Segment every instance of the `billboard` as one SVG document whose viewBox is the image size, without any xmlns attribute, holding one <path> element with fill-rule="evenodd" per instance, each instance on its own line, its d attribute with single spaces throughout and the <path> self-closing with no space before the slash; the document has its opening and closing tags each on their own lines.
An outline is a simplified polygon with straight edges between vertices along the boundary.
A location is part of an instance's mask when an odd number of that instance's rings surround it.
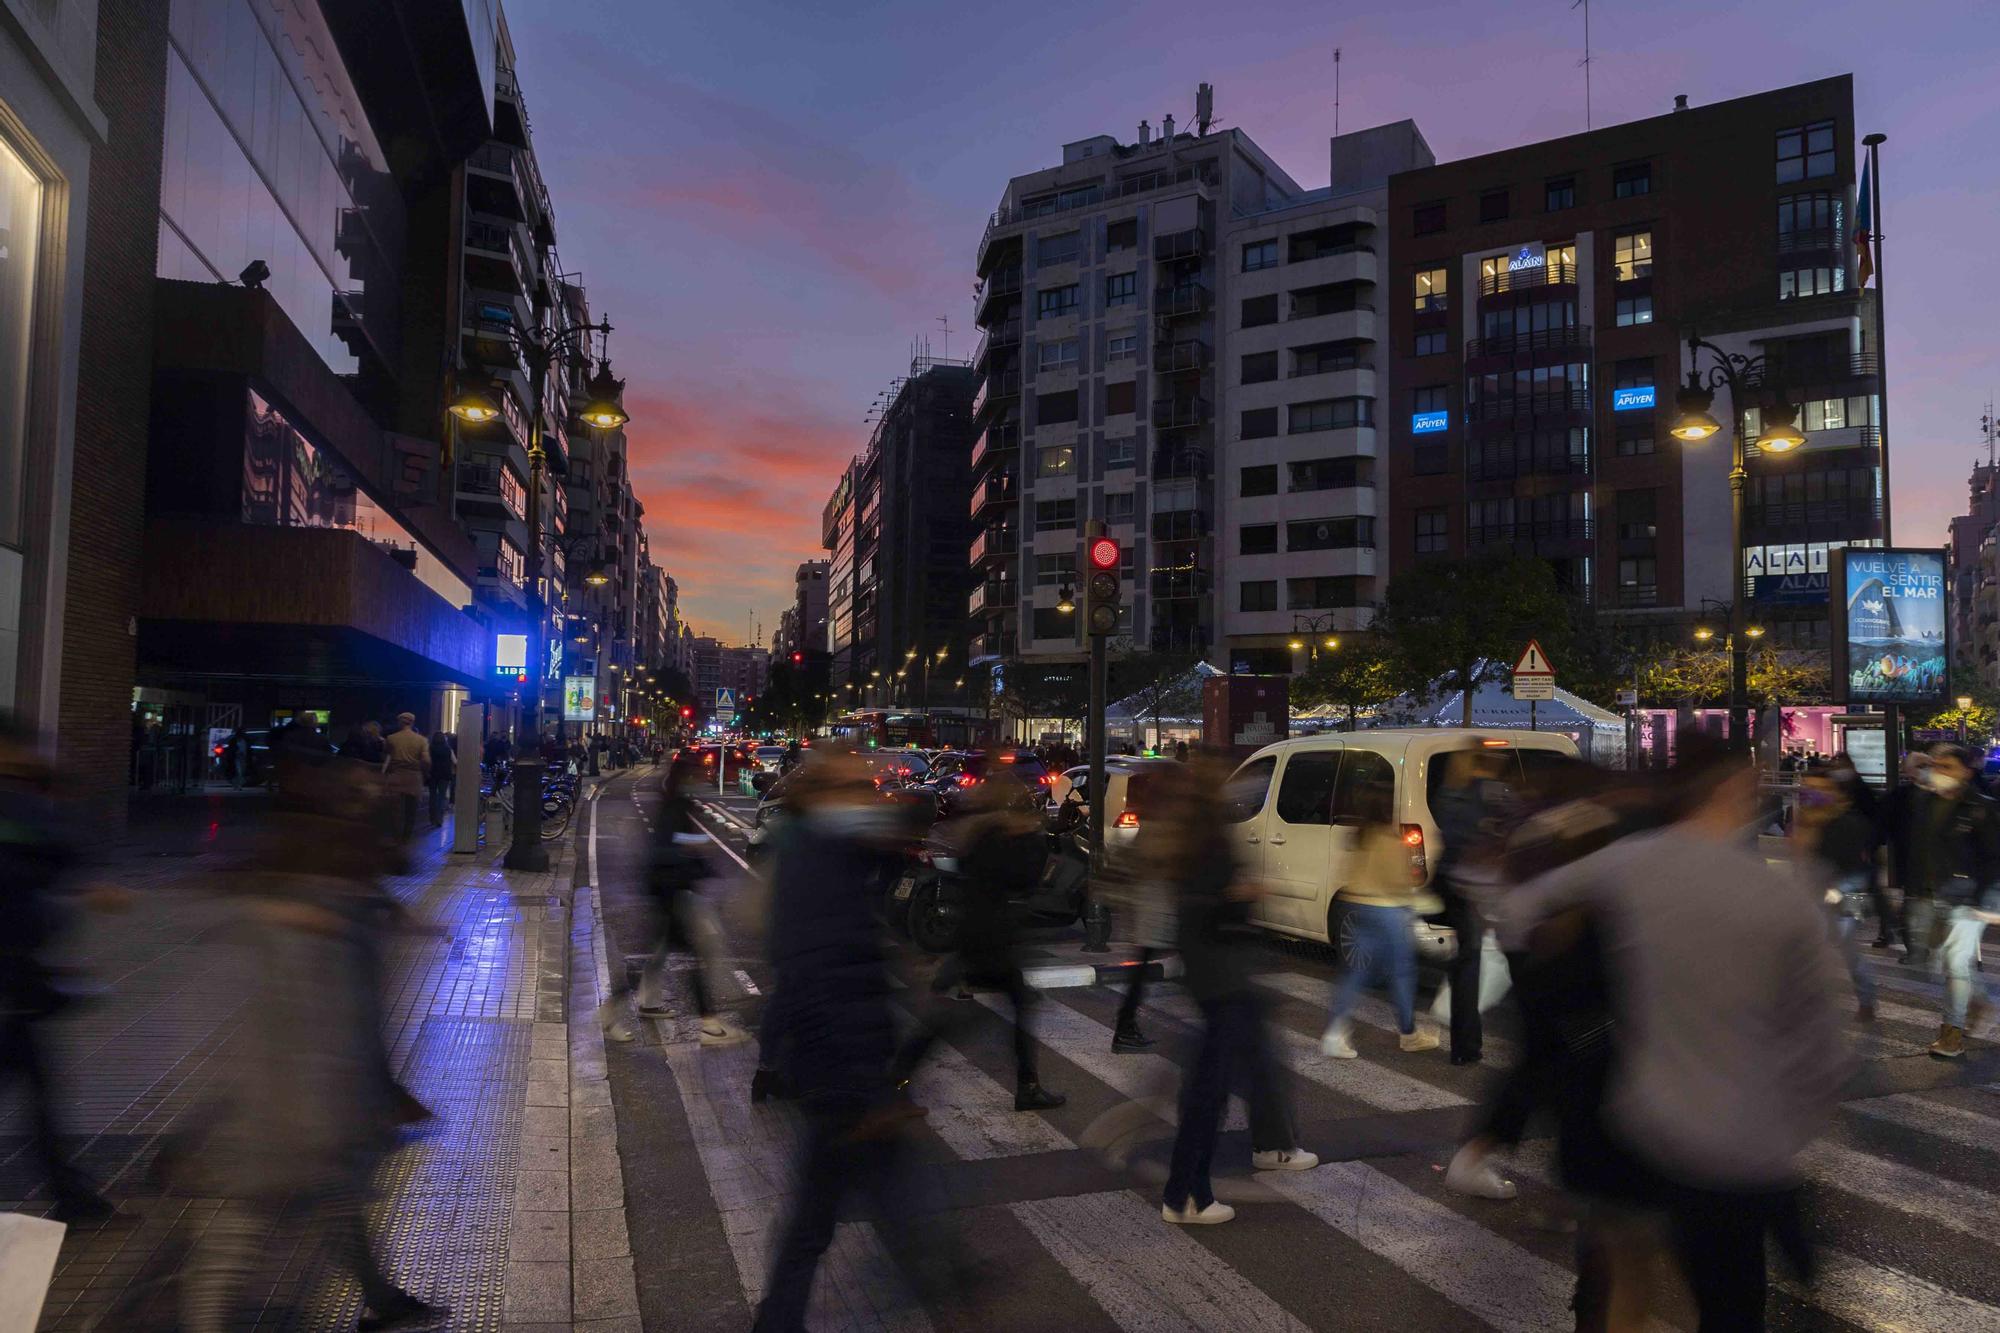
<svg viewBox="0 0 2000 1333">
<path fill-rule="evenodd" d="M 586 722 L 594 719 L 594 679 L 590 676 L 572 676 L 564 677 L 563 704 L 563 717 L 566 722 Z"/>
<path fill-rule="evenodd" d="M 525 680 L 527 668 L 527 634 L 499 634 L 495 636 L 494 674 L 502 679 L 515 680 Z"/>
<path fill-rule="evenodd" d="M 1832 612 L 1832 680 L 1835 697 L 1850 703 L 1944 705 L 1950 689 L 1946 558 L 1942 549 L 1887 549 L 1849 548 L 1832 553 L 1830 604 Z"/>
</svg>

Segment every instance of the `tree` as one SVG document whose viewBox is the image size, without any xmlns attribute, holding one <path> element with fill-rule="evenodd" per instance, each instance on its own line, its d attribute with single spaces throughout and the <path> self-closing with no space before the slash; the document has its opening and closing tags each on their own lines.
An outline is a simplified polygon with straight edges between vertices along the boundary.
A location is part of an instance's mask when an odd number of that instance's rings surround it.
<svg viewBox="0 0 2000 1333">
<path fill-rule="evenodd" d="M 1321 652 L 1305 671 L 1292 679 L 1290 693 L 1294 708 L 1314 708 L 1329 705 L 1346 708 L 1348 730 L 1354 730 L 1358 709 L 1388 702 L 1400 692 L 1393 663 L 1386 645 L 1374 636 L 1343 637 L 1339 648 Z"/>
<path fill-rule="evenodd" d="M 1088 700 L 1087 667 L 1081 663 L 1042 663 L 1013 658 L 1002 663 L 1002 707 L 1019 718 L 1055 718 L 1066 725 L 1074 723 L 1079 731 L 1087 710 Z"/>
<path fill-rule="evenodd" d="M 1127 641 L 1112 648 L 1115 655 L 1108 666 L 1107 699 L 1132 704 L 1142 716 L 1151 717 L 1156 744 L 1162 716 L 1183 716 L 1200 712 L 1201 688 L 1197 668 L 1202 658 L 1194 652 L 1163 652 L 1135 649 Z"/>
<path fill-rule="evenodd" d="M 1637 689 L 1642 704 L 1656 706 L 1725 707 L 1730 691 L 1730 660 L 1728 652 L 1719 648 L 1677 650 L 1641 664 Z M 1828 665 L 1816 654 L 1795 654 L 1765 647 L 1752 652 L 1746 664 L 1746 706 L 1759 709 L 1775 701 L 1783 706 L 1825 703 L 1831 697 Z"/>
<path fill-rule="evenodd" d="M 1594 603 L 1580 597 L 1568 597 L 1569 615 L 1563 633 L 1543 641 L 1557 668 L 1557 681 L 1563 688 L 1601 707 L 1613 707 L 1619 690 L 1632 688 L 1632 673 L 1638 653 L 1629 631 L 1600 613 Z"/>
<path fill-rule="evenodd" d="M 1470 726 L 1473 694 L 1481 683 L 1504 676 L 1531 638 L 1561 639 L 1569 623 L 1570 610 L 1547 562 L 1526 556 L 1490 555 L 1461 560 L 1425 562 L 1391 582 L 1371 627 L 1388 645 L 1389 673 L 1397 689 L 1429 697 L 1442 691 L 1463 691 L 1463 725 Z"/>
<path fill-rule="evenodd" d="M 1963 725 L 1968 740 L 1982 745 L 1990 743 L 1996 724 L 2000 724 L 2000 691 L 1987 683 L 1977 665 L 1962 657 L 1951 673 L 1952 697 L 1950 704 L 1915 724 L 1916 728 L 1955 732 Z M 1961 711 L 1956 701 L 1960 697 L 1971 698 L 1972 708 Z"/>
</svg>

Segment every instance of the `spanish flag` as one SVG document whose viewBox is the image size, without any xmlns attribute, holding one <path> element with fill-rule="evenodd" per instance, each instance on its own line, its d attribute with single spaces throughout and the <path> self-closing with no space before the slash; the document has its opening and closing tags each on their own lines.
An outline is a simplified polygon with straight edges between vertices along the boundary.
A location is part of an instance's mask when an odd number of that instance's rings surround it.
<svg viewBox="0 0 2000 1333">
<path fill-rule="evenodd" d="M 1865 288 L 1874 272 L 1872 248 L 1874 224 L 1868 162 L 1864 159 L 1858 194 L 1855 244 L 1857 253 L 1856 290 Z"/>
</svg>

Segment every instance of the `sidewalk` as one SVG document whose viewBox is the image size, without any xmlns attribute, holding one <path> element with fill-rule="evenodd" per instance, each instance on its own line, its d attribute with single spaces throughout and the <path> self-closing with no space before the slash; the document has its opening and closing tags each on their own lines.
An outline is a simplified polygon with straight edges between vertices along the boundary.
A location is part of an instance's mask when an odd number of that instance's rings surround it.
<svg viewBox="0 0 2000 1333">
<path fill-rule="evenodd" d="M 491 1328 L 544 1321 L 566 1326 L 584 1307 L 572 1284 L 588 1281 L 590 1315 L 634 1312 L 628 1256 L 621 1302 L 613 1273 L 572 1271 L 573 1203 L 572 1169 L 602 1155 L 590 1138 L 611 1130 L 585 1109 L 609 1103 L 596 1027 L 585 1004 L 574 1050 L 568 1024 L 572 975 L 595 993 L 595 967 L 572 967 L 572 954 L 595 948 L 595 910 L 588 889 L 576 889 L 579 842 L 588 836 L 587 811 L 566 837 L 550 844 L 551 868 L 538 875 L 504 871 L 498 845 L 461 857 L 435 837 L 424 838 L 413 873 L 390 882 L 391 891 L 442 933 L 396 938 L 385 961 L 385 1033 L 401 1078 L 439 1117 L 388 1160 L 378 1181 L 374 1245 L 391 1277 L 421 1297 L 453 1307 L 452 1328 Z M 125 1223 L 73 1230 L 65 1242 L 43 1317 L 43 1329 L 86 1329 L 163 1262 L 177 1222 L 199 1227 L 217 1203 L 164 1199 L 147 1178 L 159 1141 L 202 1103 L 228 1066 L 230 1038 L 243 1022 L 248 959 L 229 931 L 230 905 L 203 890 L 223 858 L 223 845 L 195 837 L 174 853 L 130 856 L 103 873 L 139 891 L 140 904 L 126 916 L 91 916 L 78 933 L 71 955 L 107 993 L 57 1027 L 58 1087 L 74 1157 L 132 1217 Z M 359 1313 L 359 1292 L 297 1231 L 275 1236 L 265 1267 L 246 1290 L 245 1326 L 351 1330 Z M 0 1119 L 0 1210 L 42 1213 L 49 1207 L 27 1149 L 25 1110 L 8 1099 Z M 605 1259 L 624 1232 L 622 1182 L 590 1194 L 603 1216 L 590 1223 L 591 1254 Z M 170 1315 L 171 1295 L 153 1293 L 148 1314 Z"/>
</svg>

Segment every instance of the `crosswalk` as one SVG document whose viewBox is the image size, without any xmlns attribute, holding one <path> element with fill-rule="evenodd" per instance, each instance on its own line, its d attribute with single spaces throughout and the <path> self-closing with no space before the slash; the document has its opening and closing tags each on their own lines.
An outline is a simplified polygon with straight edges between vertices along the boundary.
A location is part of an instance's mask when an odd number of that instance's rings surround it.
<svg viewBox="0 0 2000 1333">
<path fill-rule="evenodd" d="M 1200 1013 L 1190 997 L 1170 983 L 1149 993 L 1143 1019 L 1160 1042 L 1151 1053 L 1119 1056 L 1110 1049 L 1117 996 L 1099 988 L 1046 992 L 1031 1018 L 1045 1084 L 1070 1094 L 1070 1105 L 1041 1115 L 1012 1111 L 1011 1057 L 995 1034 L 1012 1012 L 1003 997 L 981 994 L 979 1020 L 936 1046 L 911 1091 L 930 1114 L 914 1126 L 915 1150 L 945 1196 L 977 1177 L 948 1222 L 1009 1259 L 1011 1280 L 1029 1283 L 1039 1327 L 1085 1330 L 1503 1329 L 1529 1333 L 1572 1326 L 1573 1244 L 1547 1141 L 1529 1142 L 1509 1165 L 1522 1190 L 1511 1203 L 1468 1199 L 1444 1189 L 1441 1165 L 1493 1079 L 1518 1053 L 1504 1031 L 1488 1035 L 1485 1068 L 1452 1068 L 1440 1052 L 1401 1053 L 1390 1008 L 1372 996 L 1357 1010 L 1359 1059 L 1327 1060 L 1317 1049 L 1330 989 L 1324 977 L 1275 965 L 1255 978 L 1272 1003 L 1272 1038 L 1292 1077 L 1301 1144 L 1328 1159 L 1313 1172 L 1251 1176 L 1242 1135 L 1217 1151 L 1218 1193 L 1239 1207 L 1228 1227 L 1175 1229 L 1158 1218 L 1172 1101 Z M 1928 995 L 1895 979 L 1872 1030 L 1856 1030 L 1859 1055 L 1899 1065 L 1888 1094 L 1849 1102 L 1802 1163 L 1826 1215 L 1818 1281 L 1775 1293 L 1785 1328 L 2000 1331 L 2000 1093 L 1920 1054 L 1937 1021 Z M 753 1049 L 703 1051 L 666 1033 L 668 1060 L 747 1302 L 754 1303 L 791 1189 L 799 1119 L 785 1103 L 748 1104 Z M 870 1331 L 984 1326 L 973 1311 L 926 1306 L 872 1221 L 843 1221 L 815 1288 L 811 1328 Z M 1118 1117 L 1150 1127 L 1122 1174 L 1089 1148 Z M 1664 1302 L 1659 1328 L 1691 1328 L 1693 1312 L 1678 1298 Z M 1227 1127 L 1244 1126 L 1243 1106 L 1233 1102 Z"/>
</svg>

